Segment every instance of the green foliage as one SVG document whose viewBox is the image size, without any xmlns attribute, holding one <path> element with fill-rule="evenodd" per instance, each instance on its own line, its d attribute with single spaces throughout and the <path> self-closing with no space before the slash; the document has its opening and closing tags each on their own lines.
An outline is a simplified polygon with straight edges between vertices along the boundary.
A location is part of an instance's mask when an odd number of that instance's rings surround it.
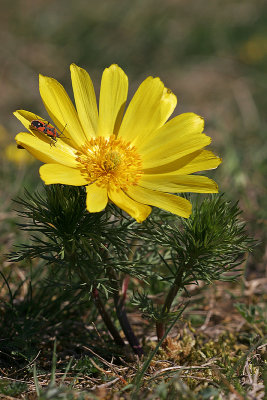
<svg viewBox="0 0 267 400">
<path fill-rule="evenodd" d="M 41 348 L 45 342 L 49 347 L 50 338 L 54 336 L 56 329 L 57 337 L 64 337 L 67 329 L 69 332 L 69 338 L 74 335 L 80 344 L 84 339 L 84 344 L 88 338 L 88 332 L 85 330 L 81 333 L 82 339 L 75 328 L 75 324 L 81 320 L 85 312 L 87 313 L 87 319 L 90 321 L 95 319 L 95 309 L 90 306 L 90 302 L 86 293 L 77 285 L 68 283 L 64 284 L 60 277 L 59 273 L 51 267 L 44 269 L 44 264 L 39 262 L 29 271 L 25 271 L 25 277 L 14 289 L 14 284 L 9 288 L 10 292 L 8 296 L 2 296 L 6 290 L 6 286 L 2 285 L 0 301 L 1 317 L 0 328 L 0 349 L 1 355 L 0 366 L 12 365 L 14 366 L 18 364 L 22 367 L 32 362 L 38 355 Z M 15 283 L 16 270 L 13 268 L 8 280 Z M 65 324 L 60 323 L 65 320 Z M 89 336 L 93 337 L 93 333 Z"/>
<path fill-rule="evenodd" d="M 239 217 L 241 212 L 237 204 L 232 204 L 221 196 L 212 195 L 203 200 L 201 203 L 197 200 L 193 208 L 192 215 L 187 219 L 181 219 L 177 220 L 168 218 L 165 223 L 160 220 L 149 220 L 146 224 L 147 229 L 142 232 L 149 242 L 151 235 L 156 243 L 163 247 L 167 247 L 170 252 L 169 257 L 165 259 L 166 266 L 169 270 L 170 275 L 169 279 L 174 279 L 178 274 L 182 275 L 182 286 L 197 282 L 199 280 L 203 280 L 209 283 L 215 280 L 226 280 L 233 279 L 226 274 L 242 263 L 245 252 L 250 251 L 253 246 L 253 240 L 249 238 L 245 228 L 245 224 Z"/>
<path fill-rule="evenodd" d="M 11 382 L 5 381 L 7 382 L 1 382 L 0 385 L 0 394 L 2 394 L 8 396 L 15 396 L 19 395 L 27 390 L 28 386 L 26 383 L 20 382 Z"/>
<path fill-rule="evenodd" d="M 132 297 L 131 300 L 131 304 L 138 306 L 139 309 L 142 313 L 143 318 L 152 320 L 153 321 L 164 321 L 171 322 L 177 315 L 177 311 L 175 312 L 165 312 L 163 316 L 162 311 L 162 306 L 156 305 L 154 304 L 152 299 L 148 297 L 148 293 L 135 292 Z"/>
<path fill-rule="evenodd" d="M 143 292 L 143 293 L 139 292 L 135 292 L 132 297 L 131 302 L 131 304 L 138 306 L 141 312 L 142 312 L 142 316 L 145 318 L 151 319 L 155 321 L 159 320 L 161 316 L 161 307 L 159 306 L 155 306 L 151 298 L 148 297 L 147 293 Z"/>
<path fill-rule="evenodd" d="M 191 389 L 184 381 L 180 376 L 180 372 L 168 380 L 164 380 L 156 386 L 152 394 L 146 398 L 149 400 L 157 399 L 162 400 L 176 399 L 183 400 L 208 400 L 212 399 L 217 400 L 221 400 L 221 391 L 215 387 L 211 386 L 206 387 L 201 390 L 197 392 Z"/>
<path fill-rule="evenodd" d="M 93 288 L 98 288 L 107 298 L 116 289 L 118 277 L 128 275 L 141 279 L 148 287 L 147 293 L 135 292 L 132 303 L 138 305 L 144 316 L 155 321 L 169 321 L 174 315 L 170 309 L 178 291 L 193 283 L 197 285 L 199 280 L 210 283 L 216 280 L 231 280 L 238 275 L 229 273 L 243 262 L 244 253 L 251 250 L 253 243 L 245 231 L 245 224 L 239 219 L 240 211 L 237 204 L 232 204 L 221 196 L 209 196 L 201 202 L 196 197 L 191 218 L 184 219 L 168 214 L 160 210 L 155 210 L 151 217 L 142 224 L 137 224 L 113 205 L 101 213 L 88 213 L 85 206 L 85 191 L 83 187 L 74 187 L 59 185 L 52 185 L 45 188 L 45 195 L 26 193 L 26 200 L 19 199 L 18 203 L 25 208 L 19 213 L 28 220 L 20 227 L 32 233 L 33 244 L 24 245 L 10 257 L 12 261 L 36 258 L 44 259 L 47 265 L 52 265 L 54 270 L 59 271 L 58 280 L 55 284 L 79 288 L 85 292 L 91 292 Z M 148 295 L 152 290 L 157 294 L 160 288 L 165 291 L 169 290 L 163 308 L 154 305 Z"/>
<path fill-rule="evenodd" d="M 243 333 L 243 339 L 248 339 L 249 343 L 253 343 L 256 337 L 264 338 L 265 335 L 267 335 L 267 309 L 265 303 L 263 306 L 259 305 L 255 305 L 253 304 L 247 305 L 243 303 L 235 303 L 234 305 L 237 310 L 246 321 L 248 326 L 252 327 L 252 333 Z"/>
<path fill-rule="evenodd" d="M 47 265 L 51 264 L 57 269 L 64 271 L 61 279 L 61 284 L 77 280 L 78 275 L 80 282 L 88 293 L 93 287 L 102 288 L 106 295 L 113 289 L 107 278 L 107 269 L 114 268 L 118 273 L 122 271 L 142 279 L 144 275 L 141 267 L 128 260 L 130 249 L 127 240 L 127 228 L 134 223 L 127 217 L 122 218 L 120 211 L 111 205 L 107 212 L 95 213 L 88 213 L 85 206 L 85 191 L 83 187 L 75 187 L 59 185 L 52 185 L 45 188 L 45 194 L 37 193 L 33 195 L 27 192 L 25 200 L 21 199 L 16 202 L 24 208 L 19 214 L 26 219 L 26 223 L 20 225 L 21 229 L 32 232 L 32 244 L 22 245 L 18 251 L 11 254 L 10 261 L 20 261 L 26 259 L 40 258 L 46 261 Z"/>
<path fill-rule="evenodd" d="M 250 305 L 246 306 L 245 304 L 241 303 L 236 303 L 235 306 L 245 320 L 250 324 L 255 324 L 264 323 L 267 329 L 267 325 L 266 312 L 267 310 L 258 305 Z"/>
<path fill-rule="evenodd" d="M 94 364 L 96 364 L 102 367 L 102 365 L 97 358 L 93 357 L 93 361 L 92 363 L 92 358 L 88 356 L 83 356 L 85 357 L 80 358 L 77 362 L 73 367 L 73 369 L 77 372 L 81 374 L 91 375 L 97 373 L 99 373 L 99 371 Z"/>
<path fill-rule="evenodd" d="M 109 246 L 116 246 L 116 250 L 123 256 L 120 240 L 120 227 L 116 229 L 116 220 L 113 225 L 108 220 L 109 214 L 104 212 L 98 213 L 88 213 L 85 207 L 85 191 L 83 187 L 75 187 L 59 185 L 52 185 L 45 188 L 45 196 L 38 193 L 32 195 L 26 191 L 26 199 L 16 201 L 19 205 L 24 207 L 24 211 L 20 211 L 20 215 L 28 219 L 27 224 L 20 224 L 21 228 L 28 231 L 41 233 L 46 239 L 46 241 L 37 236 L 33 236 L 34 241 L 39 244 L 25 247 L 20 252 L 16 254 L 18 260 L 28 257 L 41 257 L 51 263 L 60 263 L 70 259 L 77 262 L 87 260 L 91 261 L 97 259 L 101 260 L 101 254 L 107 250 L 106 242 L 108 241 Z M 116 235 L 111 235 L 112 230 L 116 231 Z M 81 251 L 83 256 L 81 260 L 79 258 Z M 54 254 L 58 254 L 56 258 Z"/>
<path fill-rule="evenodd" d="M 164 321 L 173 315 L 169 313 L 172 302 L 179 290 L 185 289 L 190 284 L 197 284 L 200 280 L 210 283 L 216 280 L 226 281 L 236 279 L 237 275 L 237 267 L 243 262 L 245 252 L 251 251 L 255 243 L 248 235 L 245 228 L 245 224 L 240 218 L 241 212 L 237 205 L 224 200 L 223 196 L 212 195 L 199 203 L 198 198 L 194 205 L 192 215 L 187 219 L 170 218 L 168 215 L 164 218 L 159 214 L 145 222 L 138 230 L 138 234 L 149 243 L 153 242 L 159 249 L 168 249 L 163 253 L 164 257 L 159 253 L 161 265 L 165 267 L 165 274 L 158 270 L 162 280 L 172 285 L 161 312 L 159 308 L 155 309 L 151 301 L 145 293 L 139 294 L 135 293 L 133 301 L 138 305 L 144 315 L 149 316 L 153 319 Z"/>
<path fill-rule="evenodd" d="M 177 374 L 168 381 L 163 380 L 160 384 L 158 384 L 154 390 L 154 393 L 147 398 L 150 399 L 155 399 L 157 398 L 161 400 L 177 399 L 186 400 L 197 400 L 199 397 L 193 393 L 193 392 L 186 384 L 186 383 L 181 380 L 179 376 L 181 374 Z"/>
<path fill-rule="evenodd" d="M 81 392 L 77 396 L 74 392 L 70 386 L 65 385 L 64 381 L 69 370 L 70 369 L 72 360 L 71 359 L 65 370 L 65 372 L 60 380 L 59 384 L 56 383 L 56 342 L 54 346 L 52 362 L 51 377 L 50 381 L 46 387 L 41 388 L 39 384 L 36 370 L 36 366 L 34 364 L 34 378 L 36 390 L 37 395 L 39 400 L 72 400 L 76 399 L 81 400 L 85 399 L 85 394 Z M 92 399 L 95 397 L 93 395 Z"/>
<path fill-rule="evenodd" d="M 61 318 L 73 323 L 85 305 L 91 307 L 90 292 L 96 286 L 106 298 L 115 293 L 116 286 L 127 275 L 142 280 L 143 291 L 137 290 L 133 284 L 132 307 L 138 306 L 144 317 L 157 323 L 157 328 L 171 322 L 158 344 L 147 357 L 130 385 L 125 386 L 125 394 L 130 390 L 133 399 L 140 397 L 146 384 L 145 377 L 155 355 L 183 363 L 187 360 L 193 363 L 201 363 L 210 358 L 219 357 L 218 368 L 237 363 L 224 372 L 238 392 L 243 395 L 244 391 L 237 377 L 239 365 L 244 366 L 244 360 L 230 354 L 235 340 L 223 337 L 217 342 L 196 340 L 190 336 L 174 343 L 171 353 L 160 348 L 169 331 L 181 316 L 185 308 L 184 303 L 172 308 L 177 295 L 190 284 L 197 284 L 200 280 L 209 283 L 219 279 L 226 281 L 236 278 L 239 264 L 244 260 L 244 254 L 252 249 L 254 243 L 248 236 L 237 205 L 225 200 L 223 196 L 207 196 L 201 203 L 198 197 L 189 199 L 193 202 L 193 214 L 186 220 L 156 209 L 145 223 L 139 225 L 111 204 L 105 212 L 90 214 L 85 207 L 85 193 L 83 188 L 66 187 L 62 185 L 53 185 L 46 188 L 44 194 L 27 194 L 25 200 L 20 199 L 19 204 L 23 209 L 19 214 L 26 219 L 21 228 L 32 234 L 32 243 L 23 245 L 11 255 L 12 262 L 25 260 L 33 266 L 30 276 L 24 282 L 28 288 L 28 294 L 23 301 L 18 301 L 19 289 L 15 292 L 2 272 L 2 278 L 9 300 L 1 302 L 5 317 L 3 338 L 9 330 L 12 339 L 1 343 L 6 354 L 14 356 L 14 362 L 28 363 L 27 371 L 37 355 L 38 341 L 36 332 L 44 330 L 49 337 L 57 326 L 57 337 L 61 335 L 59 327 Z M 197 385 L 194 377 L 185 382 L 178 376 L 155 386 L 152 392 L 147 394 L 148 399 L 166 399 L 172 396 L 187 399 L 220 398 L 221 392 L 216 386 L 203 387 L 199 392 L 192 391 Z M 70 386 L 65 385 L 64 380 L 56 383 L 55 374 L 56 359 L 54 350 L 51 380 L 45 387 L 39 387 L 36 369 L 34 369 L 36 390 L 40 400 L 78 398 Z M 85 356 L 79 359 L 70 370 L 76 375 L 101 376 L 95 365 L 100 362 Z M 240 302 L 236 307 L 251 326 L 262 329 L 264 314 L 260 306 L 245 308 Z M 163 306 L 155 304 L 154 299 L 161 291 L 165 300 Z M 80 399 L 95 398 L 89 394 L 79 393 Z M 224 384 L 223 391 L 228 392 L 228 385 Z M 107 310 L 112 315 L 112 309 L 109 303 Z M 33 298 L 33 283 L 35 290 Z M 44 279 L 38 281 L 39 276 Z"/>
<path fill-rule="evenodd" d="M 40 271 L 48 271 L 44 274 L 46 286 L 33 303 L 30 295 L 27 304 L 22 305 L 29 317 L 20 326 L 15 316 L 19 309 L 14 306 L 14 294 L 5 279 L 10 299 L 4 306 L 11 307 L 14 323 L 7 321 L 15 341 L 24 337 L 30 352 L 33 341 L 26 338 L 33 337 L 37 324 L 45 326 L 45 310 L 51 315 L 55 314 L 54 324 L 62 314 L 57 310 L 61 302 L 67 304 L 67 314 L 71 314 L 71 308 L 77 310 L 76 302 L 89 300 L 92 294 L 96 306 L 114 339 L 118 344 L 116 329 L 110 316 L 114 311 L 110 305 L 101 305 L 101 297 L 114 297 L 114 304 L 118 319 L 132 348 L 142 352 L 129 324 L 125 313 L 124 300 L 117 291 L 126 275 L 142 280 L 143 291 L 135 290 L 131 300 L 132 306 L 139 307 L 144 317 L 155 321 L 160 342 L 144 363 L 142 368 L 133 381 L 133 396 L 138 396 L 146 372 L 153 358 L 169 331 L 181 316 L 186 306 L 182 303 L 175 309 L 171 309 L 178 293 L 192 283 L 197 284 L 200 280 L 210 283 L 216 280 L 233 280 L 237 275 L 237 268 L 244 259 L 244 253 L 251 250 L 254 243 L 248 236 L 245 230 L 245 225 L 240 219 L 240 211 L 237 205 L 224 200 L 223 196 L 208 196 L 202 201 L 191 199 L 193 206 L 192 216 L 186 220 L 155 209 L 150 218 L 140 225 L 111 204 L 104 212 L 91 214 L 86 211 L 84 188 L 54 185 L 45 188 L 44 194 L 26 194 L 26 199 L 18 202 L 24 209 L 19 213 L 26 221 L 19 226 L 32 234 L 32 243 L 22 245 L 10 258 L 13 262 L 25 260 L 40 263 L 39 267 Z M 62 384 L 56 386 L 53 373 L 51 381 L 44 390 L 39 388 L 36 380 L 36 389 L 41 399 L 60 398 L 72 398 L 72 393 Z M 96 367 L 90 358 L 81 358 L 74 368 L 77 373 L 95 374 Z M 31 363 L 36 354 L 28 354 L 24 346 L 18 343 L 15 353 L 16 357 L 23 357 Z M 177 384 L 159 388 L 162 398 L 169 393 L 180 393 Z M 42 308 L 43 297 L 47 297 L 46 287 L 54 288 L 54 301 Z M 155 305 L 152 294 L 157 296 L 161 290 L 165 300 L 163 305 Z M 71 293 L 71 301 L 65 301 Z M 38 277 L 38 267 L 34 270 Z M 47 316 L 52 324 L 53 318 Z M 213 357 L 213 348 L 209 356 Z M 168 322 L 172 324 L 166 329 Z"/>
</svg>

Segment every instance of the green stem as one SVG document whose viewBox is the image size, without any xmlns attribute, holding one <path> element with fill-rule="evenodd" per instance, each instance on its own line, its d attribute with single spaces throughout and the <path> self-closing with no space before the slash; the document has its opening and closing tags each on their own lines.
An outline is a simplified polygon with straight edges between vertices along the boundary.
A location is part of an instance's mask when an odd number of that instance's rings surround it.
<svg viewBox="0 0 267 400">
<path fill-rule="evenodd" d="M 170 288 L 165 300 L 161 314 L 164 318 L 164 314 L 168 313 L 170 311 L 171 307 L 172 304 L 178 292 L 181 288 L 182 284 L 183 268 L 180 268 L 180 271 L 178 271 L 177 275 L 171 287 Z M 166 323 L 162 321 L 158 321 L 156 324 L 156 328 L 158 339 L 159 340 L 161 340 L 165 333 L 166 325 Z"/>
<path fill-rule="evenodd" d="M 170 310 L 172 304 L 178 292 L 181 287 L 182 279 L 182 274 L 178 274 L 180 275 L 177 275 L 175 280 L 169 291 L 165 300 L 164 307 L 163 305 L 162 313 L 168 313 Z"/>
</svg>

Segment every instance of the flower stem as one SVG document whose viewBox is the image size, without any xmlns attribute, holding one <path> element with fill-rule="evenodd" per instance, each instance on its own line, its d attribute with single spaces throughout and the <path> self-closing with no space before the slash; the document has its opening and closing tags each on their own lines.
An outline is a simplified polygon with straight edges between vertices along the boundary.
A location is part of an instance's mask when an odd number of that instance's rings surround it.
<svg viewBox="0 0 267 400">
<path fill-rule="evenodd" d="M 123 296 L 120 297 L 117 292 L 114 295 L 114 302 L 118 319 L 120 323 L 122 329 L 127 339 L 135 354 L 137 354 L 139 358 L 140 357 L 144 354 L 141 346 L 132 329 L 127 316 L 123 299 Z"/>
<path fill-rule="evenodd" d="M 110 317 L 106 311 L 99 295 L 98 289 L 94 288 L 93 288 L 92 292 L 92 296 L 95 304 L 100 314 L 110 333 L 114 339 L 115 343 L 120 346 L 124 346 L 125 344 L 118 331 L 114 325 Z"/>
<path fill-rule="evenodd" d="M 106 311 L 103 303 L 99 295 L 99 293 L 96 287 L 93 287 L 92 292 L 92 297 L 94 301 L 95 305 L 98 310 L 100 315 L 101 315 L 102 319 L 111 335 L 113 338 L 116 344 L 120 346 L 124 346 L 125 344 L 119 332 L 113 323 L 109 315 Z M 77 266 L 76 270 L 81 280 L 86 283 L 90 285 L 90 281 L 89 281 L 87 276 L 84 272 L 82 268 L 79 268 L 76 262 L 75 254 L 70 250 L 69 252 L 69 256 L 73 264 Z"/>
<path fill-rule="evenodd" d="M 183 268 L 180 268 L 172 285 L 170 288 L 165 300 L 161 314 L 164 318 L 164 314 L 168 313 L 170 310 L 172 304 L 178 292 L 181 287 L 182 281 L 183 272 Z M 160 321 L 156 322 L 156 328 L 158 340 L 161 340 L 165 333 L 166 325 L 164 321 Z"/>
<path fill-rule="evenodd" d="M 119 292 L 118 279 L 115 273 L 111 268 L 109 270 L 110 281 L 114 283 L 114 293 L 113 291 L 114 304 L 116 309 L 116 313 L 122 329 L 127 339 L 135 354 L 137 354 L 139 358 L 144 354 L 142 347 L 139 342 L 133 331 L 128 319 L 126 312 L 125 305 L 126 293 L 128 286 L 129 281 L 129 277 L 124 278 L 122 288 L 122 293 L 120 296 Z"/>
</svg>

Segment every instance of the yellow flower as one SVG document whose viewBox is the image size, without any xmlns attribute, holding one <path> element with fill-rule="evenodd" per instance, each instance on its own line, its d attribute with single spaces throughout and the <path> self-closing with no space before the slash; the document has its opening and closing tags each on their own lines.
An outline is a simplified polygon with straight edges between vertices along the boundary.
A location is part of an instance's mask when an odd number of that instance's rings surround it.
<svg viewBox="0 0 267 400">
<path fill-rule="evenodd" d="M 86 205 L 89 212 L 99 212 L 105 208 L 109 200 L 125 211 L 139 222 L 145 221 L 151 211 L 151 206 L 155 206 L 186 218 L 190 216 L 192 206 L 188 200 L 169 193 L 195 192 L 204 193 L 219 192 L 215 182 L 204 176 L 190 174 L 198 171 L 216 168 L 222 160 L 209 151 L 202 149 L 212 141 L 203 132 L 204 123 L 202 118 L 193 113 L 182 114 L 166 122 L 175 109 L 177 101 L 176 96 L 157 78 L 149 77 L 140 85 L 124 113 L 128 90 L 128 78 L 121 68 L 116 65 L 112 65 L 104 70 L 102 77 L 98 110 L 93 85 L 88 73 L 73 63 L 70 67 L 76 110 L 61 84 L 52 78 L 40 76 L 40 93 L 47 112 L 57 127 L 59 136 L 55 142 L 43 133 L 31 129 L 31 121 L 41 118 L 32 113 L 23 110 L 15 111 L 15 115 L 29 131 L 20 133 L 16 137 L 16 142 L 45 164 L 40 167 L 40 176 L 46 184 L 62 184 L 79 186 L 86 185 L 87 197 Z"/>
</svg>

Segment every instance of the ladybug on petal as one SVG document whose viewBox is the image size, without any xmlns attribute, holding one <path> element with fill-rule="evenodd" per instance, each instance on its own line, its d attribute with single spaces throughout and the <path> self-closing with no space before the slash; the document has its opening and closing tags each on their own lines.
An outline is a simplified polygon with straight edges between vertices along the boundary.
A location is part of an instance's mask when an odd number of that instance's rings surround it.
<svg viewBox="0 0 267 400">
<path fill-rule="evenodd" d="M 61 136 L 63 132 L 59 134 L 56 129 L 55 127 L 54 127 L 48 122 L 43 121 L 39 120 L 33 120 L 30 125 L 30 129 L 38 131 L 43 133 L 51 139 L 51 144 L 54 144 L 55 146 L 55 143 L 60 136 Z"/>
</svg>

